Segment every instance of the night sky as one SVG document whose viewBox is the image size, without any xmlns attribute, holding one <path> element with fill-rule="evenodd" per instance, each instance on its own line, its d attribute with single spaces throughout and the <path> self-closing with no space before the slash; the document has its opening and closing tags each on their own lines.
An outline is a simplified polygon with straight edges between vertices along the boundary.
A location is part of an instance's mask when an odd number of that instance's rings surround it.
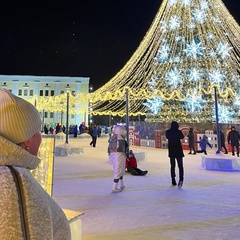
<svg viewBox="0 0 240 240">
<path fill-rule="evenodd" d="M 64 4 L 45 3 L 33 1 L 29 5 L 24 5 L 18 1 L 19 3 L 10 4 L 1 9 L 0 24 L 0 74 L 15 75 L 65 76 L 90 77 L 90 83 L 92 83 L 95 90 L 100 87 L 116 74 L 121 69 L 137 48 L 150 26 L 153 19 L 158 10 L 162 0 L 82 0 L 77 1 L 69 1 Z M 232 0 L 224 0 L 224 2 L 235 19 L 240 23 L 239 15 L 240 5 L 240 1 Z"/>
</svg>

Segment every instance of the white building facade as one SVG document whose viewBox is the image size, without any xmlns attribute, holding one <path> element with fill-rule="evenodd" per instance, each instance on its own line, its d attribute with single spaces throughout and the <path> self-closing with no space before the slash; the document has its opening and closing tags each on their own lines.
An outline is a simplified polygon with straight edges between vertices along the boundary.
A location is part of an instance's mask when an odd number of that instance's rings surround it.
<svg viewBox="0 0 240 240">
<path fill-rule="evenodd" d="M 0 75 L 0 87 L 6 89 L 10 91 L 17 96 L 18 96 L 27 100 L 33 99 L 35 95 L 36 96 L 44 97 L 55 96 L 68 92 L 73 95 L 80 93 L 87 94 L 89 93 L 89 77 L 50 76 L 41 76 L 19 75 Z M 42 119 L 44 125 L 53 126 L 58 123 L 61 125 L 66 125 L 66 112 L 60 112 L 56 111 L 52 112 L 42 111 L 39 112 Z M 78 125 L 83 124 L 88 125 L 89 117 L 88 118 L 89 107 L 89 103 L 78 103 L 75 107 L 76 109 L 80 108 L 84 113 L 69 114 L 69 125 Z"/>
</svg>

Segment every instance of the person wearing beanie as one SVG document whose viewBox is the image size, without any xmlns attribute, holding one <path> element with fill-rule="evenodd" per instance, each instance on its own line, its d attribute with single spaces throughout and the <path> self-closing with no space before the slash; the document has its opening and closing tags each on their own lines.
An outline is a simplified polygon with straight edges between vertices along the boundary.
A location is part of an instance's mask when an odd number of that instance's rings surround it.
<svg viewBox="0 0 240 240">
<path fill-rule="evenodd" d="M 1 196 L 0 201 L 0 238 L 3 240 L 18 239 L 51 240 L 70 240 L 71 236 L 70 227 L 67 219 L 64 213 L 60 207 L 48 194 L 31 174 L 30 170 L 37 168 L 41 160 L 37 157 L 39 148 L 42 139 L 40 131 L 42 123 L 37 109 L 30 103 L 23 99 L 16 96 L 7 90 L 0 88 L 0 182 L 1 180 L 0 189 Z"/>
<path fill-rule="evenodd" d="M 239 156 L 239 145 L 240 135 L 239 133 L 233 125 L 231 128 L 231 130 L 228 135 L 228 144 L 232 143 L 231 144 L 232 152 L 232 156 L 235 156 L 235 148 L 236 150 L 238 158 Z"/>
<path fill-rule="evenodd" d="M 124 174 L 125 172 L 126 162 L 126 158 L 128 155 L 128 150 L 129 150 L 127 141 L 125 139 L 127 132 L 124 126 L 116 125 L 112 136 L 109 140 L 109 143 L 108 150 L 110 162 L 112 163 L 113 169 L 113 179 L 112 192 L 115 193 L 121 192 L 125 187 L 123 181 Z M 118 186 L 119 183 L 119 188 Z"/>
<path fill-rule="evenodd" d="M 178 187 L 182 187 L 184 178 L 183 158 L 184 157 L 181 140 L 182 138 L 183 140 L 184 136 L 181 130 L 177 129 L 179 128 L 179 124 L 177 122 L 173 121 L 169 130 L 167 130 L 165 134 L 167 139 L 168 139 L 168 155 L 170 159 L 172 185 L 175 186 L 177 185 L 175 178 L 176 176 L 175 171 L 175 167 L 176 163 L 175 160 L 176 160 L 178 165 L 179 171 L 179 178 Z"/>
</svg>

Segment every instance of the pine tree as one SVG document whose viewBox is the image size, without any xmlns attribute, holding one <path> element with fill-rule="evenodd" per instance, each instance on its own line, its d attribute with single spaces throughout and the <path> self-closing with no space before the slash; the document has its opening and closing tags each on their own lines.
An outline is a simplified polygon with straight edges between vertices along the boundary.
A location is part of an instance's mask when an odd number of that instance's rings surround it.
<svg viewBox="0 0 240 240">
<path fill-rule="evenodd" d="M 213 88 L 217 88 L 219 112 L 219 121 L 225 123 L 237 122 L 240 116 L 240 67 L 240 28 L 221 0 L 163 0 L 159 10 L 150 28 L 142 42 L 131 58 L 119 73 L 100 89 L 96 91 L 94 96 L 97 100 L 93 101 L 93 106 L 97 114 L 102 113 L 116 115 L 123 115 L 125 103 L 124 92 L 127 87 L 130 93 L 129 115 L 146 114 L 147 121 L 162 122 L 176 120 L 180 122 L 211 122 L 215 120 L 214 99 Z"/>
</svg>

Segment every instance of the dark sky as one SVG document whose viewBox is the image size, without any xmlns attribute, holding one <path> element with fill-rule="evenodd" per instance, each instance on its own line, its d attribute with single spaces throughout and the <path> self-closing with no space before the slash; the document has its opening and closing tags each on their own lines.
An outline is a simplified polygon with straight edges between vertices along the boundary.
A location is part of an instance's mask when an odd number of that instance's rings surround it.
<svg viewBox="0 0 240 240">
<path fill-rule="evenodd" d="M 95 89 L 99 88 L 117 73 L 121 69 L 137 48 L 149 27 L 162 1 L 161 0 L 79 0 L 77 1 L 69 1 L 64 4 L 60 2 L 59 4 L 38 2 L 34 1 L 29 5 L 23 5 L 22 3 L 14 3 L 14 7 L 10 3 L 2 9 L 0 19 L 0 74 L 18 75 L 63 76 L 88 76 Z M 224 0 L 224 2 L 239 24 L 239 19 L 240 1 L 232 0 Z"/>
</svg>

